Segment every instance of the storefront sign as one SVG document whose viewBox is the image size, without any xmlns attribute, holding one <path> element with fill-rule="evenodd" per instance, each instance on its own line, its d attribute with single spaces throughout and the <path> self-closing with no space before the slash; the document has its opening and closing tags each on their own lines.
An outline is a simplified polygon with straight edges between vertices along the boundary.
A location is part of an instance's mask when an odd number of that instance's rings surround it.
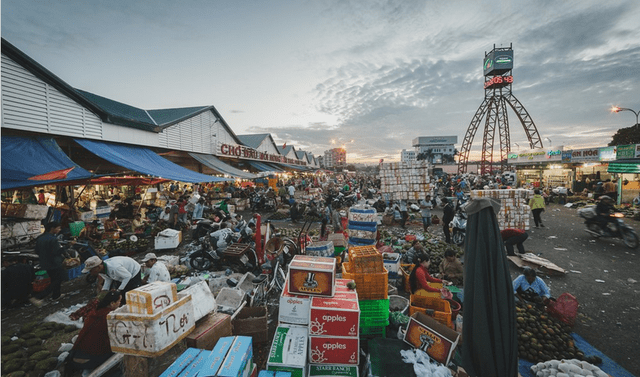
<svg viewBox="0 0 640 377">
<path fill-rule="evenodd" d="M 599 156 L 600 154 L 599 160 L 602 161 L 612 161 L 616 159 L 616 146 L 609 146 L 611 147 L 607 147 L 601 148 L 599 150 Z"/>
<path fill-rule="evenodd" d="M 640 157 L 640 144 L 636 144 L 636 151 L 635 156 L 636 158 Z"/>
<path fill-rule="evenodd" d="M 571 162 L 594 161 L 598 161 L 600 156 L 598 148 L 589 148 L 585 149 L 579 149 L 570 151 L 571 153 Z"/>
<path fill-rule="evenodd" d="M 562 159 L 563 146 L 559 146 L 561 147 L 542 149 L 537 149 L 529 150 L 518 153 L 512 153 L 514 152 L 508 154 L 508 163 L 513 164 L 521 164 L 541 162 L 560 162 Z"/>
<path fill-rule="evenodd" d="M 222 155 L 234 157 L 239 157 L 264 161 L 300 165 L 307 165 L 306 161 L 303 161 L 295 159 L 287 158 L 283 156 L 276 155 L 260 152 L 252 148 L 244 146 L 236 145 L 222 144 L 220 147 L 220 152 Z"/>
<path fill-rule="evenodd" d="M 569 163 L 572 161 L 571 156 L 572 158 L 572 154 L 571 151 L 566 151 L 562 152 L 562 162 L 565 163 Z"/>
<path fill-rule="evenodd" d="M 627 159 L 634 158 L 635 156 L 636 150 L 636 146 L 637 145 L 634 144 L 630 145 L 621 145 L 617 146 L 616 155 L 616 159 Z"/>
</svg>

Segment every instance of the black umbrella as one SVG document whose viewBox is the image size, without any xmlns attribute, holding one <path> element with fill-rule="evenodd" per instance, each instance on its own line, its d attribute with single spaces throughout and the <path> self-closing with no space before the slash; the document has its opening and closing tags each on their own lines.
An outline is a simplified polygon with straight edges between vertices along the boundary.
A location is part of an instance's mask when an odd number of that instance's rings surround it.
<svg viewBox="0 0 640 377">
<path fill-rule="evenodd" d="M 471 201 L 465 209 L 469 215 L 467 227 L 467 239 L 465 243 L 465 272 L 463 334 L 462 354 L 463 366 L 469 375 L 482 377 L 486 376 L 515 377 L 518 373 L 518 352 L 515 305 L 512 282 L 496 216 L 501 204 L 493 199 L 481 198 Z"/>
</svg>

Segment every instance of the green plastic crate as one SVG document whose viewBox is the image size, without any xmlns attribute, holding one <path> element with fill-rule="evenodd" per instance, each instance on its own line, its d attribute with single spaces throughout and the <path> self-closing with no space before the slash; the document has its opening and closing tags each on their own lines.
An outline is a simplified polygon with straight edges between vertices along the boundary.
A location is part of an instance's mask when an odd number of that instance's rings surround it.
<svg viewBox="0 0 640 377">
<path fill-rule="evenodd" d="M 389 326 L 389 299 L 382 299 L 378 300 L 359 300 L 360 314 L 360 327 L 368 327 Z"/>
<path fill-rule="evenodd" d="M 70 229 L 70 233 L 72 237 L 76 237 L 80 235 L 81 230 L 85 227 L 85 223 L 82 221 L 77 221 L 69 224 Z"/>
<path fill-rule="evenodd" d="M 370 327 L 360 327 L 360 334 L 366 336 L 375 336 L 384 337 L 386 332 L 386 326 L 374 326 Z"/>
</svg>

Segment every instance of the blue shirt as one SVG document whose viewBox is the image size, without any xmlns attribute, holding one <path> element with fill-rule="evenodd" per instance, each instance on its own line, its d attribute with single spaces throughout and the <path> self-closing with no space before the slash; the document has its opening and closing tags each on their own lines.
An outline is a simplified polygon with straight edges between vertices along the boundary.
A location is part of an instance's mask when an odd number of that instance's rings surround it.
<svg viewBox="0 0 640 377">
<path fill-rule="evenodd" d="M 516 293 L 518 288 L 519 288 L 526 292 L 527 291 L 533 292 L 539 296 L 550 298 L 550 292 L 548 288 L 544 282 L 540 277 L 536 277 L 536 278 L 532 284 L 529 284 L 524 275 L 519 275 L 513 282 L 514 295 Z"/>
</svg>

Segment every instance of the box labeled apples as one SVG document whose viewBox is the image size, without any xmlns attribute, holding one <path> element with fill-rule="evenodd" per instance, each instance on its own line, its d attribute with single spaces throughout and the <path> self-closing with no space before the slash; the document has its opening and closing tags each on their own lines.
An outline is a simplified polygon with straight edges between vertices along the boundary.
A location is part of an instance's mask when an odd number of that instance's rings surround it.
<svg viewBox="0 0 640 377">
<path fill-rule="evenodd" d="M 359 334 L 359 317 L 360 313 L 358 300 L 346 300 L 331 298 L 314 297 L 311 301 L 309 321 L 309 335 L 334 336 L 353 336 L 357 337 Z"/>
<path fill-rule="evenodd" d="M 310 364 L 308 377 L 358 377 L 358 366 L 344 365 L 318 364 Z"/>
<path fill-rule="evenodd" d="M 335 364 L 358 365 L 359 359 L 359 337 L 341 337 L 309 336 L 309 362 L 313 364 Z"/>
<path fill-rule="evenodd" d="M 320 257 L 315 257 L 304 255 L 296 255 L 290 263 L 288 280 L 289 284 L 289 292 L 293 294 L 300 294 L 330 297 L 334 296 L 335 290 L 336 261 L 334 258 Z"/>
<path fill-rule="evenodd" d="M 279 315 L 279 321 L 285 323 L 297 324 L 302 325 L 307 325 L 309 322 L 309 311 L 311 299 L 311 296 L 303 295 L 295 295 L 290 293 L 288 287 L 288 283 L 286 281 L 280 298 Z"/>
<path fill-rule="evenodd" d="M 303 326 L 287 325 L 280 325 L 275 332 L 267 363 L 267 371 L 279 371 L 290 372 L 292 377 L 306 377 L 307 369 L 307 356 L 309 336 L 307 328 Z"/>
<path fill-rule="evenodd" d="M 425 314 L 418 312 L 412 315 L 409 321 L 406 333 L 405 334 L 404 341 L 425 352 L 434 359 L 442 364 L 447 365 L 452 357 L 458 342 L 460 334 Z"/>
</svg>

